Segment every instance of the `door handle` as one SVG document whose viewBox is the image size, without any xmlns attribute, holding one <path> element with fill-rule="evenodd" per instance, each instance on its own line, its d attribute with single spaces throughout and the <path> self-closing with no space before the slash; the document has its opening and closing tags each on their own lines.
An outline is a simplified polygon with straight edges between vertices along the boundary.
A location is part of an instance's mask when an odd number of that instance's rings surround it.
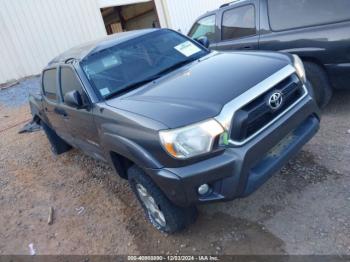
<svg viewBox="0 0 350 262">
<path fill-rule="evenodd" d="M 245 46 L 240 49 L 246 50 L 250 50 L 254 48 L 251 46 Z"/>
<path fill-rule="evenodd" d="M 67 117 L 68 115 L 64 109 L 59 108 L 55 108 L 54 111 L 55 113 L 64 117 Z"/>
</svg>

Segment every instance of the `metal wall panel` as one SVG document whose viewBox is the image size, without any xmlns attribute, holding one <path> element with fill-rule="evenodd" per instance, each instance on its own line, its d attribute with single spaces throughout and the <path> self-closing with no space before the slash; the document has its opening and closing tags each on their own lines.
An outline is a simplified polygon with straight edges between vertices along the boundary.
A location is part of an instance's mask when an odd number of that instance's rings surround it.
<svg viewBox="0 0 350 262">
<path fill-rule="evenodd" d="M 152 0 L 99 0 L 99 4 L 100 8 L 105 8 L 115 6 L 120 6 L 134 4 L 145 2 L 149 2 Z"/>
<path fill-rule="evenodd" d="M 231 0 L 165 0 L 166 4 L 169 15 L 168 20 L 168 26 L 176 30 L 181 30 L 182 33 L 187 34 L 196 18 L 208 11 L 214 10 L 220 7 L 220 5 L 233 1 Z"/>
<path fill-rule="evenodd" d="M 40 73 L 42 68 L 53 58 L 60 53 L 72 47 L 80 44 L 106 35 L 105 29 L 97 0 L 0 0 L 0 84 L 16 79 L 27 76 Z"/>
</svg>

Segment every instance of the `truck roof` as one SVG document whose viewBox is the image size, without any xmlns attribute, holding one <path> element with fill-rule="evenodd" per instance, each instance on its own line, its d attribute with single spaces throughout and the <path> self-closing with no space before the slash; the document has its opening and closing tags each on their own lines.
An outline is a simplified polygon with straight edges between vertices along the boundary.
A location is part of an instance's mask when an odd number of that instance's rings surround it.
<svg viewBox="0 0 350 262">
<path fill-rule="evenodd" d="M 216 14 L 219 10 L 234 6 L 236 4 L 243 3 L 247 1 L 248 0 L 231 0 L 233 1 L 223 4 L 216 9 L 209 11 L 203 14 L 196 19 L 197 22 L 198 20 L 208 16 Z"/>
<path fill-rule="evenodd" d="M 66 51 L 59 55 L 49 62 L 49 66 L 59 63 L 64 63 L 72 59 L 81 61 L 86 57 L 90 55 L 113 46 L 135 38 L 158 30 L 163 30 L 161 29 L 143 29 L 141 30 L 137 30 L 119 33 L 113 34 L 94 41 L 88 42 L 78 46 L 72 48 Z"/>
</svg>

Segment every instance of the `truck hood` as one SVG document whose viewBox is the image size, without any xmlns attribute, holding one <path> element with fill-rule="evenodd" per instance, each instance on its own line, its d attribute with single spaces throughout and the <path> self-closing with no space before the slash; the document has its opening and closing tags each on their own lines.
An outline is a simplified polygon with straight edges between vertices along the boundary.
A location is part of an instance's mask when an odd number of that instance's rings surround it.
<svg viewBox="0 0 350 262">
<path fill-rule="evenodd" d="M 283 54 L 264 52 L 238 52 L 222 53 L 214 52 L 209 55 L 197 61 L 191 63 L 153 82 L 119 97 L 106 101 L 107 105 L 147 117 L 162 123 L 170 128 L 176 128 L 217 116 L 221 111 L 224 105 L 281 69 L 290 63 L 289 57 Z"/>
</svg>

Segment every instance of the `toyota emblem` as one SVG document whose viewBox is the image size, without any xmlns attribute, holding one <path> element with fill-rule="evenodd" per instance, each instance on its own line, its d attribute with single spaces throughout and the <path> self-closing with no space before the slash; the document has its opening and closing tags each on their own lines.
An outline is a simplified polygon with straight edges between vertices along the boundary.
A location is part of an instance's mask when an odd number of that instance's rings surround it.
<svg viewBox="0 0 350 262">
<path fill-rule="evenodd" d="M 278 110 L 282 105 L 283 101 L 283 97 L 281 92 L 277 91 L 276 91 L 269 97 L 268 102 L 268 104 L 272 110 Z"/>
</svg>

